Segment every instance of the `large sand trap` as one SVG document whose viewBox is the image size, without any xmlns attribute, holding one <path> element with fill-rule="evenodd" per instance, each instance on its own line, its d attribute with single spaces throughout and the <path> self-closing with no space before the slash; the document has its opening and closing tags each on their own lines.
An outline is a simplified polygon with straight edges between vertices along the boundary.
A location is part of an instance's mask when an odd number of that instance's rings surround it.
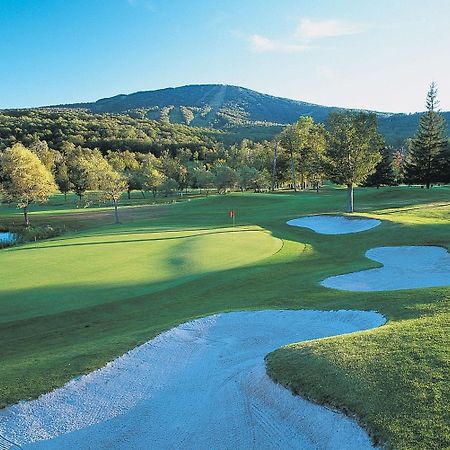
<svg viewBox="0 0 450 450">
<path fill-rule="evenodd" d="M 269 311 L 239 312 L 211 316 L 183 324 L 138 347 L 99 370 L 69 383 L 64 387 L 33 401 L 19 403 L 0 412 L 0 434 L 21 445 L 23 449 L 96 449 L 156 449 L 324 449 L 373 449 L 367 434 L 351 419 L 293 395 L 287 390 L 271 381 L 265 373 L 264 355 L 284 344 L 373 328 L 385 323 L 383 316 L 374 312 L 352 311 L 323 312 L 317 311 Z"/>
<path fill-rule="evenodd" d="M 342 275 L 330 277 L 321 282 L 323 286 L 336 289 L 354 291 L 381 291 L 444 286 L 450 285 L 450 255 L 444 248 L 432 246 L 401 246 L 399 247 L 382 247 L 371 249 L 365 253 L 367 257 L 383 264 L 383 267 Z"/>
<path fill-rule="evenodd" d="M 372 219 L 347 217 L 343 216 L 321 215 L 309 216 L 293 219 L 287 222 L 288 225 L 308 228 L 320 234 L 334 235 L 355 233 L 365 231 L 375 227 L 381 224 L 381 220 Z"/>
</svg>

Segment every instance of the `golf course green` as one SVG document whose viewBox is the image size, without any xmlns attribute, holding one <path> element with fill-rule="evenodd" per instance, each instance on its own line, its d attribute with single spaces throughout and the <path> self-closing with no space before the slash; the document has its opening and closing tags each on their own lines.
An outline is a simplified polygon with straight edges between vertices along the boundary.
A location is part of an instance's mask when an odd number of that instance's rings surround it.
<svg viewBox="0 0 450 450">
<path fill-rule="evenodd" d="M 268 309 L 363 310 L 380 311 L 389 321 L 378 329 L 286 346 L 272 353 L 266 358 L 268 374 L 275 380 L 306 398 L 334 407 L 356 417 L 377 442 L 396 449 L 436 449 L 450 447 L 450 434 L 448 417 L 450 360 L 449 349 L 450 287 L 378 292 L 353 292 L 328 289 L 318 284 L 327 277 L 380 266 L 364 256 L 368 249 L 384 246 L 429 245 L 450 248 L 450 187 L 438 187 L 428 190 L 413 187 L 363 188 L 357 190 L 357 215 L 382 220 L 381 225 L 362 233 L 342 235 L 320 235 L 309 229 L 289 226 L 285 223 L 292 218 L 321 213 L 339 214 L 345 203 L 346 191 L 330 186 L 318 193 L 312 192 L 264 194 L 242 193 L 201 197 L 169 204 L 152 205 L 135 201 L 122 209 L 122 224 L 112 226 L 113 214 L 110 209 L 89 208 L 77 210 L 57 196 L 46 206 L 36 207 L 30 216 L 34 225 L 54 224 L 72 230 L 59 237 L 0 250 L 2 283 L 0 291 L 0 407 L 38 396 L 64 384 L 72 378 L 91 371 L 160 333 L 184 322 L 218 312 Z M 0 221 L 6 225 L 19 220 L 20 212 L 1 206 Z M 236 227 L 230 225 L 229 210 L 236 212 Z"/>
</svg>

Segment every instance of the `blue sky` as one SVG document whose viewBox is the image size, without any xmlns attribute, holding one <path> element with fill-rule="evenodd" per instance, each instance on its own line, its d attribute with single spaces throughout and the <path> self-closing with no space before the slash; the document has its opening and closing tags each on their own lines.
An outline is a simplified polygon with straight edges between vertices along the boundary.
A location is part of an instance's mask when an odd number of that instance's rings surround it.
<svg viewBox="0 0 450 450">
<path fill-rule="evenodd" d="M 34 106 L 92 100 L 117 94 L 189 84 L 210 83 L 235 84 L 267 93 L 321 104 L 399 112 L 423 110 L 425 93 L 431 81 L 437 81 L 442 110 L 450 110 L 450 39 L 448 31 L 450 23 L 450 0 L 440 0 L 212 0 L 0 0 L 0 108 Z"/>
</svg>

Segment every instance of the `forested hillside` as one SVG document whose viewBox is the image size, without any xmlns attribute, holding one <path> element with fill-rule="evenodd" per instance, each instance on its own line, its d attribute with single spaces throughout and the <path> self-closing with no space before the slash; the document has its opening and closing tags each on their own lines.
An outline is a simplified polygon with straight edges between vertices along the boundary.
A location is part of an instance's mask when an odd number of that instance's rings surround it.
<svg viewBox="0 0 450 450">
<path fill-rule="evenodd" d="M 329 114 L 342 108 L 323 106 L 305 102 L 272 96 L 241 87 L 226 85 L 190 85 L 181 87 L 141 92 L 101 99 L 95 102 L 69 105 L 59 105 L 71 108 L 83 108 L 95 113 L 126 113 L 135 118 L 147 118 L 175 124 L 184 124 L 193 127 L 204 127 L 225 130 L 226 132 L 221 138 L 228 142 L 248 138 L 253 140 L 268 139 L 279 133 L 283 125 L 295 123 L 301 116 L 310 116 L 317 122 L 325 122 Z M 377 112 L 379 128 L 389 144 L 398 147 L 414 134 L 417 129 L 420 114 L 397 114 Z M 450 125 L 450 112 L 444 112 L 444 116 Z"/>
<path fill-rule="evenodd" d="M 60 149 L 64 142 L 69 142 L 75 145 L 90 148 L 98 148 L 103 152 L 110 150 L 127 150 L 158 154 L 165 150 L 175 151 L 175 149 L 186 148 L 194 151 L 199 150 L 203 147 L 209 148 L 214 144 L 216 136 L 220 135 L 220 131 L 189 127 L 183 125 L 164 123 L 152 120 L 134 118 L 127 115 L 113 115 L 109 114 L 95 115 L 85 111 L 61 109 L 30 109 L 26 110 L 12 110 L 0 112 L 0 150 L 10 146 L 16 142 L 21 142 L 26 146 L 38 140 L 46 141 L 50 148 Z"/>
<path fill-rule="evenodd" d="M 233 126 L 283 124 L 292 123 L 303 115 L 313 116 L 316 121 L 324 121 L 330 112 L 337 109 L 268 95 L 241 87 L 225 85 L 192 85 L 130 94 L 101 99 L 93 103 L 66 105 L 72 107 L 82 107 L 96 113 L 120 113 L 127 112 L 137 116 L 145 117 L 195 126 L 220 128 Z"/>
</svg>

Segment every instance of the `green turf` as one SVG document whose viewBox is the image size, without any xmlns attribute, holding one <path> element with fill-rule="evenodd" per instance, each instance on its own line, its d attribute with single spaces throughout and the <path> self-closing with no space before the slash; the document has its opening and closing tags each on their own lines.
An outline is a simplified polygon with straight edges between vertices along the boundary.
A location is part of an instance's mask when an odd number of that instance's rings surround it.
<svg viewBox="0 0 450 450">
<path fill-rule="evenodd" d="M 432 244 L 450 247 L 450 189 L 446 187 L 430 190 L 403 187 L 384 189 L 358 189 L 356 199 L 360 213 L 385 220 L 381 226 L 360 234 L 335 236 L 318 235 L 309 230 L 284 225 L 286 220 L 309 213 L 336 212 L 345 204 L 345 190 L 326 189 L 320 193 L 237 194 L 204 198 L 168 205 L 126 207 L 122 226 L 111 226 L 112 215 L 92 215 L 92 210 L 67 211 L 59 205 L 38 208 L 31 218 L 41 224 L 52 220 L 70 227 L 75 222 L 82 232 L 0 252 L 3 279 L 0 297 L 0 342 L 2 355 L 0 369 L 0 402 L 2 406 L 22 399 L 31 398 L 60 385 L 75 376 L 92 370 L 160 332 L 186 320 L 220 311 L 269 308 L 358 309 L 377 310 L 388 316 L 389 324 L 377 330 L 291 346 L 271 354 L 268 360 L 269 373 L 276 379 L 309 398 L 336 406 L 357 416 L 375 438 L 397 449 L 422 449 L 445 448 L 450 445 L 448 409 L 449 340 L 448 335 L 450 288 L 372 293 L 347 293 L 323 288 L 317 282 L 328 276 L 375 266 L 363 253 L 371 247 L 390 245 Z M 237 230 L 229 228 L 229 209 L 236 210 Z M 4 210 L 0 216 L 5 222 L 11 219 L 12 210 Z"/>
<path fill-rule="evenodd" d="M 155 292 L 193 279 L 199 276 L 252 263 L 281 249 L 281 241 L 260 230 L 241 227 L 234 230 L 213 228 L 208 230 L 176 232 L 135 233 L 117 232 L 58 239 L 42 243 L 10 248 L 0 253 L 0 264 L 2 268 L 2 288 L 0 292 L 1 323 L 54 314 L 76 309 L 91 307 L 105 303 Z M 18 286 L 17 279 L 19 270 L 27 274 Z M 14 295 L 15 301 L 10 301 Z"/>
</svg>

